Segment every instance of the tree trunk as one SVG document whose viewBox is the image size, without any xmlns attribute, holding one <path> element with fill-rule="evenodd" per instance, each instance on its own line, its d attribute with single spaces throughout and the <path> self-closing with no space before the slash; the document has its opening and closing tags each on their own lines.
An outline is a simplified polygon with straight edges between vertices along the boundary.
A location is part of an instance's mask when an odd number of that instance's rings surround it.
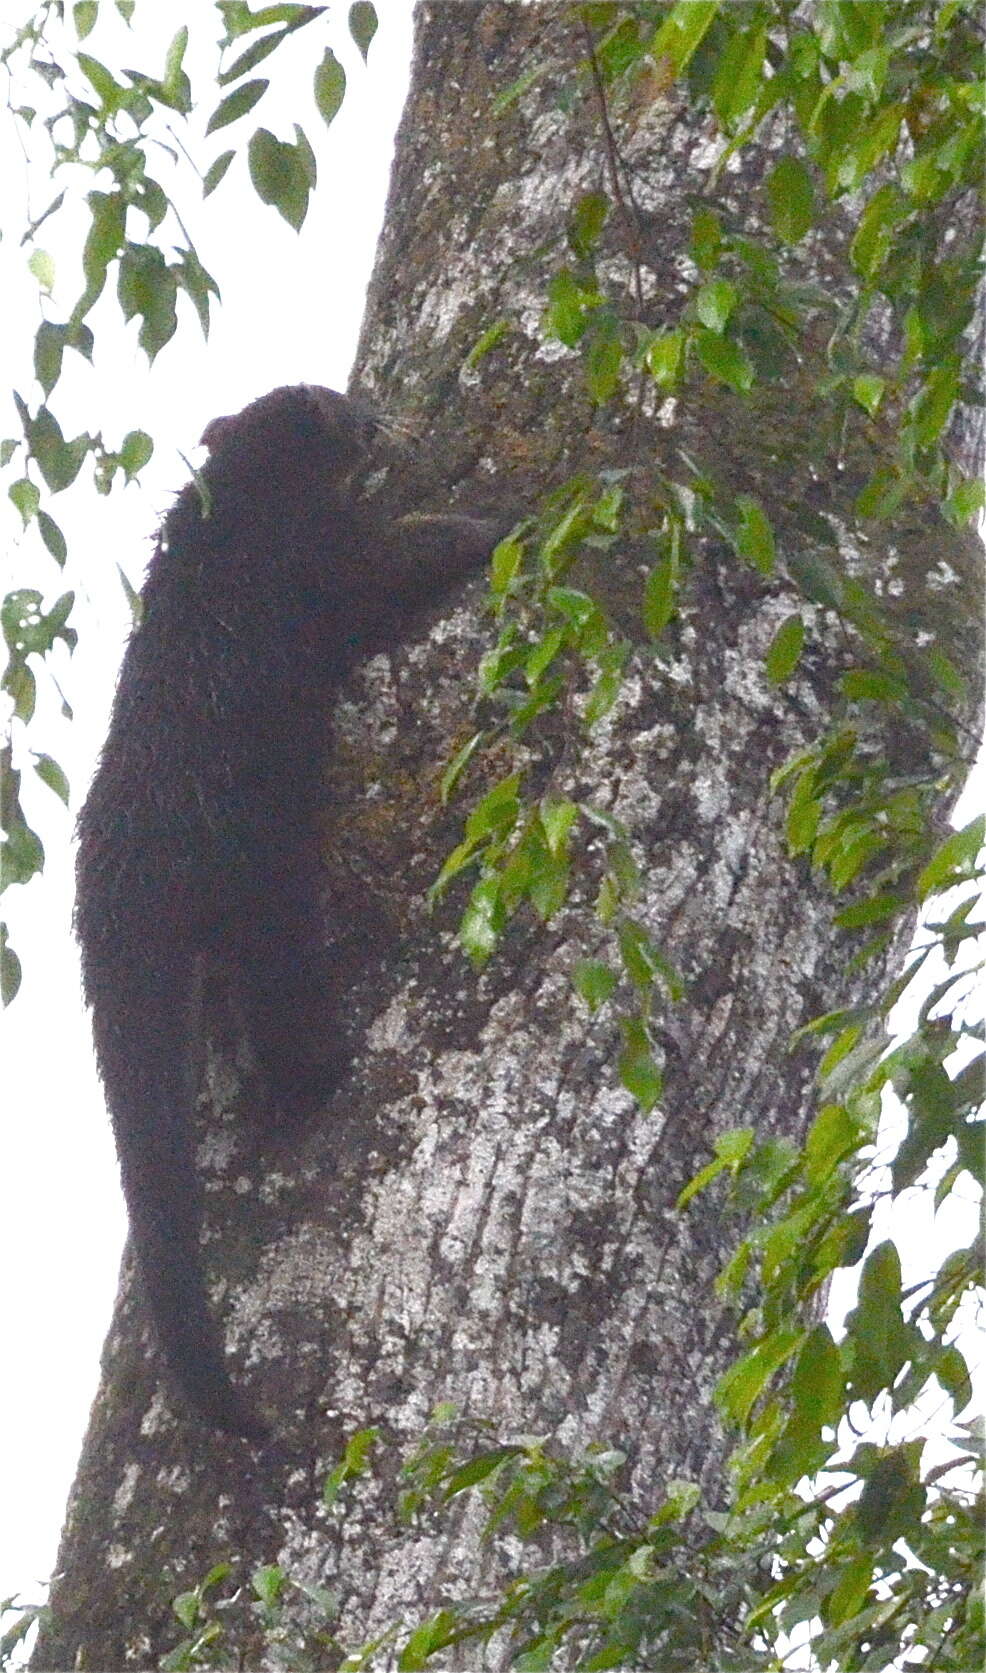
<svg viewBox="0 0 986 1673">
<path fill-rule="evenodd" d="M 814 1015 L 873 993 L 885 971 L 871 965 L 846 988 L 851 937 L 833 930 L 831 895 L 786 854 L 768 774 L 824 728 L 845 647 L 823 620 L 804 671 L 780 692 L 763 677 L 764 654 L 795 596 L 720 548 L 701 551 L 671 660 L 658 664 L 639 631 L 640 557 L 613 558 L 595 579 L 621 629 L 638 641 L 624 696 L 580 755 L 569 741 L 537 769 L 553 790 L 596 805 L 628 825 L 645 885 L 636 913 L 688 982 L 687 997 L 665 1019 L 665 1095 L 646 1116 L 617 1080 L 618 1024 L 588 1017 L 568 980 L 576 959 L 595 953 L 602 933 L 589 905 L 570 904 L 544 929 L 524 919 L 479 976 L 453 944 L 456 898 L 428 918 L 422 898 L 460 828 L 436 792 L 442 765 L 473 731 L 474 672 L 491 636 L 477 579 L 428 633 L 361 670 L 334 709 L 329 744 L 331 893 L 350 925 L 339 952 L 353 967 L 347 1027 L 359 1044 L 351 1074 L 303 1140 L 265 1163 L 241 1155 L 236 1111 L 249 1108 L 250 1084 L 215 1059 L 201 1154 L 210 1194 L 211 1275 L 228 1278 L 227 1337 L 250 1395 L 289 1432 L 291 1469 L 179 1418 L 161 1392 L 133 1279 L 127 1268 L 63 1540 L 52 1612 L 33 1659 L 36 1668 L 148 1666 L 176 1642 L 169 1599 L 233 1551 L 338 1594 L 346 1643 L 488 1586 L 492 1559 L 467 1515 L 408 1532 L 394 1516 L 396 1464 L 437 1403 L 449 1401 L 501 1441 L 536 1432 L 570 1446 L 605 1441 L 629 1451 L 632 1491 L 648 1504 L 670 1477 L 690 1477 L 719 1494 L 725 1444 L 709 1395 L 734 1346 L 732 1321 L 711 1290 L 732 1233 L 713 1197 L 676 1214 L 675 1196 L 729 1127 L 800 1136 L 813 1110 L 814 1053 L 788 1050 L 792 1031 Z M 425 6 L 418 16 L 415 67 L 358 358 L 357 381 L 423 438 L 413 494 L 425 507 L 519 505 L 578 470 L 689 454 L 726 485 L 769 502 L 781 541 L 810 555 L 797 515 L 805 503 L 839 520 L 873 463 L 862 455 L 823 480 L 807 411 L 811 367 L 751 405 L 713 385 L 687 416 L 589 405 L 574 354 L 538 336 L 546 279 L 560 262 L 566 221 L 580 195 L 606 184 L 607 154 L 577 21 L 568 7 Z M 642 274 L 652 325 L 674 317 L 690 279 L 686 253 L 693 197 L 704 189 L 711 129 L 675 97 L 612 113 L 621 150 L 634 173 Z M 899 609 L 933 616 L 956 662 L 975 667 L 977 549 L 930 513 L 881 546 L 880 524 L 865 557 L 868 577 L 906 580 Z M 320 1506 L 319 1489 L 349 1433 L 372 1424 L 382 1429 L 381 1467 L 340 1519 Z M 753 145 L 721 179 L 717 201 L 748 229 L 763 217 L 761 178 L 777 152 Z M 812 276 L 823 285 L 846 236 L 837 214 L 812 239 Z M 619 217 L 613 218 L 606 273 L 632 277 Z M 510 330 L 472 370 L 465 359 L 482 331 L 503 318 Z M 499 118 L 491 101 L 535 65 L 544 70 Z M 942 585 L 930 593 L 919 579 L 942 559 Z M 235 1641 L 246 1665 L 258 1665 L 256 1643 Z"/>
</svg>

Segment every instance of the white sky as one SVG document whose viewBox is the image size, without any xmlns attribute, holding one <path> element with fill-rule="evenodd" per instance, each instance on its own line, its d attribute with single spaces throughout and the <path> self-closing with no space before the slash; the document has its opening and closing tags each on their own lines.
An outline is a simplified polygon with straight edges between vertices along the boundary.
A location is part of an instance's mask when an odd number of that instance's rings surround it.
<svg viewBox="0 0 986 1673">
<path fill-rule="evenodd" d="M 58 676 L 76 714 L 73 723 L 60 719 L 58 692 L 43 673 L 31 745 L 54 756 L 70 774 L 73 814 L 83 797 L 104 731 L 129 615 L 116 565 L 139 587 L 156 524 L 188 472 L 178 453 L 191 454 L 207 422 L 279 384 L 303 381 L 346 387 L 386 195 L 393 137 L 405 93 L 410 53 L 410 0 L 376 0 L 381 25 L 365 67 L 346 30 L 346 0 L 251 73 L 273 79 L 265 99 L 239 125 L 220 130 L 194 152 L 202 167 L 261 123 L 287 140 L 300 120 L 317 154 L 320 178 L 300 237 L 254 195 L 241 158 L 188 226 L 202 259 L 223 292 L 206 345 L 187 304 L 179 303 L 179 331 L 150 370 L 136 340 L 137 321 L 122 331 L 112 298 L 97 307 L 95 367 L 67 353 L 63 378 L 51 398 L 66 434 L 101 429 L 111 448 L 133 427 L 152 433 L 157 449 L 139 484 L 102 499 L 80 482 L 46 505 L 67 536 L 71 558 L 64 576 L 0 494 L 0 596 L 11 585 L 37 587 L 49 605 L 69 586 L 77 591 L 78 650 L 58 660 Z M 69 923 L 72 897 L 71 818 L 23 760 L 26 814 L 44 841 L 47 859 L 43 881 L 7 890 L 0 904 L 25 967 L 21 994 L 0 1021 L 4 1120 L 0 1269 L 4 1276 L 5 1364 L 0 1386 L 0 1593 L 32 1599 L 53 1568 L 63 1511 L 97 1379 L 100 1349 L 109 1322 L 126 1224 L 104 1102 L 95 1074 Z M 7 108 L 0 111 L 0 330 L 4 388 L 16 387 L 34 410 L 39 396 L 30 361 L 41 302 L 16 230 L 45 208 L 60 184 L 49 181 L 46 141 L 31 144 L 31 172 Z M 159 73 L 179 12 L 143 3 L 128 38 L 110 6 L 83 48 L 98 58 Z M 74 240 L 47 223 L 37 241 L 56 258 L 56 287 L 48 318 L 64 319 L 81 289 L 77 217 Z M 347 99 L 328 130 L 310 96 L 312 71 L 329 41 L 348 71 Z M 189 53 L 186 64 L 204 99 L 219 15 L 202 6 L 201 81 Z M 14 407 L 0 390 L 0 437 L 21 431 Z M 11 103 L 39 103 L 37 86 L 21 86 Z M 16 23 L 34 10 L 29 0 L 3 9 Z M 198 195 L 187 172 L 182 209 Z"/>
<path fill-rule="evenodd" d="M 377 0 L 382 25 L 365 68 L 345 32 L 347 0 L 289 44 L 294 71 L 281 51 L 252 73 L 276 78 L 262 104 L 237 127 L 221 131 L 195 153 L 203 166 L 260 122 L 286 138 L 300 119 L 319 157 L 319 184 L 301 237 L 252 195 L 241 158 L 189 228 L 203 260 L 223 291 L 207 346 L 188 315 L 150 372 L 136 342 L 136 323 L 121 333 L 111 305 L 99 304 L 95 368 L 70 355 L 53 399 L 67 434 L 101 428 L 111 447 L 132 427 L 153 433 L 157 451 L 140 484 L 104 499 L 79 484 L 47 505 L 68 536 L 71 558 L 64 577 L 0 495 L 0 523 L 8 556 L 0 587 L 36 585 L 50 604 L 67 586 L 76 587 L 81 642 L 75 656 L 58 660 L 58 677 L 76 712 L 73 724 L 60 719 L 58 691 L 42 674 L 33 746 L 54 755 L 70 773 L 74 810 L 82 799 L 103 733 L 129 616 L 116 566 L 138 587 L 159 517 L 188 473 L 183 463 L 208 420 L 283 382 L 307 381 L 346 386 L 385 197 L 393 136 L 405 90 L 410 43 L 410 0 Z M 103 1098 L 95 1075 L 69 923 L 72 891 L 69 817 L 27 768 L 23 790 L 29 818 L 44 840 L 48 860 L 43 883 L 7 891 L 2 903 L 25 967 L 23 991 L 0 1023 L 5 1123 L 0 1269 L 4 1273 L 7 1357 L 0 1393 L 0 1597 L 19 1591 L 31 1600 L 53 1567 L 62 1515 L 98 1374 L 98 1357 L 111 1313 L 125 1221 Z M 30 347 L 39 315 L 38 287 L 9 231 L 0 247 L 4 375 L 35 406 Z M 0 113 L 0 219 L 6 232 L 42 211 L 55 190 L 45 176 L 28 170 L 7 110 Z M 343 110 L 327 131 L 310 100 L 311 70 L 328 39 L 348 69 L 349 86 Z M 121 61 L 153 70 L 161 65 L 175 14 L 138 5 L 138 28 Z M 58 277 L 49 318 L 64 318 L 80 289 L 75 239 L 46 226 L 38 242 L 54 255 Z M 972 1233 L 956 1223 L 936 1227 L 925 1203 L 913 1205 L 907 1240 L 923 1259 L 932 1244 L 943 1252 Z M 95 56 L 121 62 L 98 30 L 84 44 Z M 13 408 L 1 408 L 0 436 L 20 431 Z M 10 102 L 36 102 L 37 91 L 22 89 Z M 961 816 L 971 818 L 976 802 L 967 792 Z"/>
</svg>

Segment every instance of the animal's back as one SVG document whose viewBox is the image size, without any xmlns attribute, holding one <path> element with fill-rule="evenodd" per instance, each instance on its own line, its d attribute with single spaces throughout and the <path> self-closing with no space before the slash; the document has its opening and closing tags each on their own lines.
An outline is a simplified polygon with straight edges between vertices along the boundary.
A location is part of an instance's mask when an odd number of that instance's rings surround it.
<svg viewBox="0 0 986 1673">
<path fill-rule="evenodd" d="M 269 928 L 283 876 L 303 870 L 304 912 L 315 912 L 317 858 L 311 824 L 318 776 L 311 759 L 324 730 L 324 697 L 335 673 L 334 660 L 306 629 L 312 615 L 338 608 L 338 571 L 354 561 L 347 545 L 346 482 L 358 449 L 326 435 L 317 404 L 324 394 L 343 417 L 342 397 L 304 390 L 264 398 L 216 438 L 215 456 L 204 472 L 205 502 L 194 484 L 184 489 L 166 522 L 143 589 L 141 619 L 125 654 L 105 748 L 79 821 L 76 921 L 86 997 L 93 1007 L 94 1041 L 117 1141 L 134 1248 L 159 1334 L 182 1388 L 209 1421 L 250 1435 L 260 1432 L 229 1380 L 219 1340 L 206 1304 L 199 1256 L 200 1188 L 194 1162 L 192 1117 L 202 1053 L 200 998 L 203 963 L 212 958 L 233 964 L 264 957 L 256 934 L 243 933 L 252 913 Z M 297 936 L 299 902 L 285 902 L 284 941 Z M 269 471 L 255 469 L 266 432 Z"/>
<path fill-rule="evenodd" d="M 230 1381 L 218 1334 L 207 1307 L 199 1250 L 200 1192 L 195 1166 L 192 1116 L 202 1058 L 202 974 L 220 965 L 279 1111 L 307 1111 L 338 1077 L 345 1063 L 324 1013 L 326 995 L 340 996 L 340 973 L 327 971 L 320 922 L 318 813 L 328 694 L 359 653 L 396 638 L 407 613 L 482 560 L 502 531 L 490 522 L 460 517 L 408 518 L 386 525 L 353 504 L 351 481 L 376 427 L 363 405 L 328 391 L 301 386 L 277 391 L 206 430 L 211 460 L 170 511 L 142 593 L 142 618 L 125 655 L 105 749 L 79 822 L 76 924 L 99 1064 L 114 1125 L 135 1253 L 161 1343 L 182 1390 L 195 1409 L 215 1426 L 254 1437 L 263 1432 Z"/>
</svg>

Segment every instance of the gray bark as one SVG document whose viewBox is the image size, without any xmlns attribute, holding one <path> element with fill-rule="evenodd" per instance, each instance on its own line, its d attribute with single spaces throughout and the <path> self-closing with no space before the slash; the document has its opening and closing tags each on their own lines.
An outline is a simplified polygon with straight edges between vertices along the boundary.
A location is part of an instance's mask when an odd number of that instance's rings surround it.
<svg viewBox="0 0 986 1673">
<path fill-rule="evenodd" d="M 644 1116 L 615 1076 L 616 1023 L 587 1017 L 568 981 L 574 961 L 600 944 L 593 913 L 574 902 L 545 930 L 523 920 L 482 976 L 454 948 L 455 901 L 429 920 L 421 899 L 459 827 L 435 793 L 442 764 L 473 730 L 471 676 L 491 637 L 477 581 L 431 631 L 359 672 L 331 718 L 329 862 L 334 896 L 353 912 L 351 1028 L 362 1041 L 352 1074 L 303 1143 L 263 1165 L 242 1155 L 236 1122 L 251 1085 L 217 1058 L 203 1127 L 213 1276 L 224 1279 L 228 1341 L 256 1403 L 286 1424 L 295 1466 L 286 1470 L 180 1419 L 161 1392 L 130 1275 L 126 1271 L 65 1533 L 50 1624 L 35 1654 L 35 1667 L 150 1665 L 176 1640 L 168 1599 L 233 1550 L 339 1593 L 348 1643 L 489 1584 L 491 1559 L 468 1516 L 406 1532 L 394 1518 L 395 1458 L 442 1400 L 504 1439 L 535 1432 L 571 1447 L 597 1440 L 628 1448 L 632 1490 L 647 1504 L 669 1477 L 694 1477 L 717 1496 L 724 1448 L 709 1395 L 734 1346 L 732 1323 L 710 1290 L 732 1232 L 714 1198 L 679 1216 L 673 1202 L 722 1131 L 741 1124 L 798 1137 L 812 1113 L 813 1053 L 787 1049 L 798 1024 L 846 999 L 850 938 L 833 931 L 831 896 L 785 855 L 767 775 L 824 726 L 845 647 L 824 624 L 802 675 L 782 693 L 762 676 L 764 653 L 795 597 L 781 581 L 766 583 L 723 550 L 703 551 L 671 661 L 662 667 L 641 643 L 621 703 L 580 755 L 571 745 L 539 768 L 546 784 L 606 808 L 629 825 L 646 884 L 638 914 L 690 984 L 664 1031 L 666 1097 Z M 424 7 L 418 21 L 415 70 L 358 360 L 358 381 L 423 436 L 418 491 L 427 505 L 520 502 L 577 470 L 688 449 L 731 486 L 769 499 L 785 542 L 805 548 L 794 513 L 803 501 L 839 517 L 872 464 L 862 453 L 822 480 L 796 381 L 751 408 L 715 389 L 688 415 L 594 414 L 580 387 L 575 356 L 538 339 L 543 293 L 576 198 L 604 183 L 605 153 L 589 88 L 568 114 L 555 101 L 560 84 L 578 83 L 583 40 L 566 9 L 499 5 Z M 689 278 L 685 252 L 692 197 L 704 184 L 712 131 L 675 101 L 617 112 L 619 143 L 634 172 L 644 240 L 642 267 L 652 324 L 673 315 Z M 932 619 L 961 667 L 977 662 L 976 547 L 930 516 L 867 550 L 866 569 L 901 611 Z M 394 1443 L 343 1519 L 319 1508 L 319 1487 L 350 1432 L 373 1423 Z M 720 187 L 727 212 L 755 223 L 769 147 L 751 147 Z M 596 577 L 621 625 L 632 634 L 642 575 L 635 556 Z M 539 61 L 550 68 L 499 121 L 489 110 L 495 94 Z M 804 257 L 823 282 L 846 233 L 835 217 Z M 513 330 L 472 372 L 462 362 L 480 331 L 503 316 Z M 606 271 L 630 276 L 620 227 L 614 225 Z M 870 967 L 848 997 L 872 993 L 883 972 Z M 246 1665 L 258 1665 L 257 1643 L 237 1641 Z"/>
</svg>

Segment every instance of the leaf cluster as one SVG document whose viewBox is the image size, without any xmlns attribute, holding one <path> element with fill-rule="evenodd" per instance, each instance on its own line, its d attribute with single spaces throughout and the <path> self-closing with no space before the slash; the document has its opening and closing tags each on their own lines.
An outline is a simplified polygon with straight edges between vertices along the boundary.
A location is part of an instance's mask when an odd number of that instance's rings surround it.
<svg viewBox="0 0 986 1673">
<path fill-rule="evenodd" d="M 111 8 L 83 0 L 71 7 L 71 26 L 60 5 L 40 4 L 0 53 L 11 87 L 8 110 L 35 159 L 46 146 L 55 193 L 22 233 L 28 265 L 38 284 L 43 316 L 34 338 L 34 373 L 42 398 L 33 403 L 13 391 L 22 433 L 0 441 L 0 467 L 10 475 L 7 492 L 27 531 L 36 531 L 47 554 L 61 567 L 67 559 L 67 541 L 45 500 L 70 488 L 88 459 L 98 493 L 135 479 L 151 457 L 154 442 L 143 430 L 133 429 L 113 448 L 98 433 L 66 437 L 56 408 L 66 351 L 94 364 L 96 308 L 114 277 L 116 312 L 123 325 L 136 321 L 138 345 L 152 362 L 178 331 L 180 299 L 190 304 L 205 336 L 219 288 L 198 254 L 181 211 L 190 166 L 203 198 L 216 190 L 237 154 L 232 148 L 219 154 L 201 173 L 191 159 L 202 143 L 192 132 L 202 103 L 187 66 L 194 56 L 189 25 L 176 29 L 159 68 L 128 68 L 89 48 Z M 216 0 L 214 16 L 221 29 L 215 80 L 223 95 L 205 122 L 205 139 L 248 115 L 271 85 L 251 73 L 294 36 L 324 17 L 325 8 L 288 1 L 252 10 L 245 0 Z M 15 703 L 0 764 L 5 837 L 14 844 L 0 883 L 26 882 L 43 867 L 43 849 L 22 812 L 19 776 L 13 771 L 14 739 L 34 711 L 35 672 L 25 659 L 32 654 L 42 665 L 53 641 L 36 635 L 28 649 L 10 644 L 2 684 Z M 299 229 L 318 177 L 315 153 L 302 125 L 296 123 L 291 141 L 258 126 L 245 148 L 255 194 Z M 64 318 L 53 317 L 56 264 L 41 238 L 81 213 L 86 228 L 81 251 L 82 287 Z M 312 77 L 315 109 L 330 124 L 345 98 L 345 72 L 330 48 L 325 48 Z M 365 60 L 378 23 L 370 0 L 355 0 L 348 13 L 350 33 Z M 20 966 L 3 929 L 2 999 L 8 1004 L 19 986 Z M 22 588 L 5 601 L 5 622 L 27 597 L 41 596 Z M 114 0 L 114 13 L 130 27 L 134 0 Z M 55 619 L 68 595 L 64 593 L 43 619 Z M 205 97 L 211 99 L 214 83 L 207 77 Z"/>
<path fill-rule="evenodd" d="M 971 1585 L 982 1550 L 975 1517 L 982 1458 L 973 1432 L 959 1421 L 972 1389 L 954 1323 L 981 1283 L 976 1248 L 961 1249 L 905 1294 L 893 1243 L 868 1248 L 875 1197 L 868 1184 L 883 1089 L 902 1097 L 907 1124 L 884 1195 L 935 1185 L 935 1207 L 946 1214 L 955 1190 L 982 1194 L 983 1025 L 964 1016 L 974 980 L 984 820 L 942 837 L 939 809 L 959 789 L 972 755 L 961 715 L 971 707 L 944 630 L 915 633 L 844 560 L 845 546 L 920 509 L 959 526 L 982 508 L 982 487 L 953 464 L 946 441 L 959 402 L 982 399 L 964 378 L 962 355 L 981 269 L 977 217 L 968 213 L 983 138 L 979 32 L 968 5 L 693 5 L 580 7 L 588 50 L 576 98 L 596 95 L 610 136 L 621 98 L 661 97 L 675 77 L 716 117 L 724 137 L 712 178 L 771 121 L 785 123 L 786 146 L 764 184 L 765 235 L 734 227 L 709 194 L 692 216 L 693 288 L 674 321 L 650 322 L 639 283 L 622 289 L 601 257 L 644 238 L 627 169 L 574 205 L 543 315 L 545 337 L 578 356 L 590 400 L 694 401 L 708 379 L 749 400 L 796 370 L 824 473 L 867 458 L 848 531 L 816 511 L 733 491 L 681 452 L 681 470 L 653 471 L 645 496 L 621 480 L 604 531 L 593 517 L 613 484 L 579 479 L 494 556 L 492 590 L 501 636 L 484 669 L 484 699 L 502 687 L 520 717 L 526 753 L 476 806 L 437 886 L 471 865 L 481 868 L 459 935 L 476 960 L 487 959 L 521 900 L 559 912 L 580 904 L 590 868 L 573 844 L 592 811 L 562 798 L 531 749 L 553 709 L 582 715 L 590 668 L 609 654 L 608 707 L 618 704 L 628 651 L 589 592 L 579 596 L 579 624 L 589 624 L 588 658 L 553 590 L 553 538 L 572 567 L 588 545 L 646 538 L 657 548 L 640 607 L 656 680 L 673 649 L 700 538 L 715 537 L 797 604 L 780 619 L 764 661 L 767 681 L 787 688 L 834 626 L 846 649 L 829 724 L 815 742 L 774 774 L 769 791 L 783 803 L 788 853 L 833 889 L 835 924 L 848 938 L 847 977 L 890 956 L 923 906 L 922 936 L 904 971 L 872 1000 L 805 1023 L 799 1041 L 826 1038 L 820 1110 L 803 1146 L 758 1141 L 748 1128 L 718 1138 L 715 1157 L 683 1193 L 680 1208 L 721 1175 L 750 1225 L 720 1280 L 720 1294 L 738 1308 L 742 1350 L 717 1392 L 723 1417 L 740 1427 L 731 1540 L 750 1538 L 778 1579 L 745 1618 L 768 1658 L 798 1625 L 812 1622 L 817 1665 L 882 1669 L 894 1653 L 926 1655 L 935 1667 L 975 1665 L 983 1651 L 982 1620 Z M 626 830 L 618 830 L 621 886 L 594 899 L 614 952 L 579 963 L 573 985 L 593 1011 L 609 1003 L 623 1012 L 622 1083 L 649 1109 L 663 1090 L 649 1027 L 663 956 L 650 942 L 638 960 L 629 908 L 642 876 Z M 846 200 L 854 212 L 842 289 L 825 296 L 790 276 L 796 248 Z M 917 975 L 937 961 L 943 969 L 908 1040 L 888 1049 L 886 1019 Z M 816 1316 L 832 1274 L 862 1264 L 858 1300 L 838 1342 Z M 943 1397 L 954 1405 L 954 1461 L 937 1465 L 921 1430 Z M 564 864 L 558 865 L 538 826 L 540 808 L 564 807 Z M 486 742 L 502 756 L 503 732 L 473 739 L 452 776 L 476 769 Z M 634 1664 L 626 1643 L 612 1660 L 571 1665 Z M 523 96 L 528 82 L 506 91 L 500 108 Z"/>
</svg>

